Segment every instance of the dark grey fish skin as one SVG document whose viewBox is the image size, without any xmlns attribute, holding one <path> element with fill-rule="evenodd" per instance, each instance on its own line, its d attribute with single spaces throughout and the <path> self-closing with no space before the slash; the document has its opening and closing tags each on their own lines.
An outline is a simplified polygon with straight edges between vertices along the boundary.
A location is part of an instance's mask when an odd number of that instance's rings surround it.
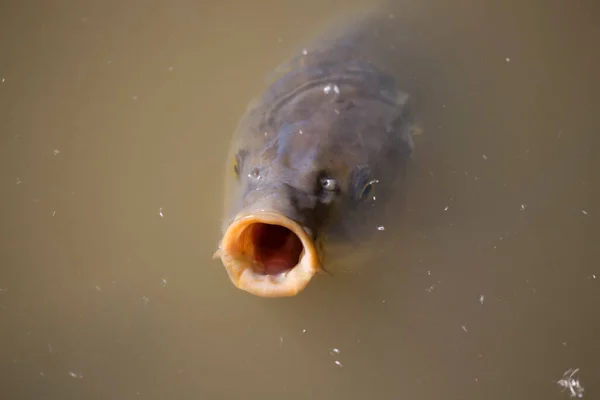
<svg viewBox="0 0 600 400">
<path fill-rule="evenodd" d="M 412 120 L 408 105 L 409 96 L 397 87 L 393 72 L 385 69 L 384 57 L 376 52 L 382 38 L 374 33 L 382 18 L 369 15 L 354 20 L 336 35 L 326 34 L 316 40 L 298 55 L 278 68 L 262 95 L 251 103 L 239 123 L 232 141 L 227 167 L 228 180 L 223 238 L 218 252 L 235 286 L 260 296 L 277 297 L 294 295 L 303 289 L 316 271 L 327 268 L 324 258 L 328 248 L 321 240 L 325 237 L 341 240 L 354 228 L 350 222 L 360 220 L 360 215 L 368 215 L 372 208 L 371 196 L 376 190 L 378 203 L 386 201 L 386 194 L 404 177 L 413 147 Z M 292 245 L 293 239 L 280 239 L 284 233 L 261 228 L 260 233 L 246 234 L 236 225 L 245 218 L 252 217 L 254 226 L 261 225 L 260 213 L 278 216 L 290 232 L 297 237 L 297 246 Z M 290 273 L 296 266 L 310 272 L 305 282 L 287 282 L 294 277 Z M 279 224 L 271 220 L 265 227 Z M 302 256 L 310 253 L 304 262 Z"/>
</svg>

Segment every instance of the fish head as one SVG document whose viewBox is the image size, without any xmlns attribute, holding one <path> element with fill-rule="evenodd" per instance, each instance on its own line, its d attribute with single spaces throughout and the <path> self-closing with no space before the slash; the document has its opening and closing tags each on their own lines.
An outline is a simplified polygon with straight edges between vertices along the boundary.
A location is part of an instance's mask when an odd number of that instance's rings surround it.
<svg viewBox="0 0 600 400">
<path fill-rule="evenodd" d="M 323 49 L 306 51 L 281 66 L 269 82 L 264 92 L 251 103 L 238 124 L 228 155 L 225 197 L 225 214 L 222 239 L 215 255 L 221 259 L 234 285 L 255 295 L 266 297 L 294 296 L 305 288 L 317 272 L 324 270 L 325 251 L 333 247 L 330 233 L 341 227 L 338 232 L 350 232 L 348 221 L 353 219 L 373 195 L 374 188 L 380 202 L 380 183 L 390 186 L 413 147 L 406 93 L 397 90 L 395 79 L 372 64 L 369 57 L 364 57 L 352 40 L 329 41 Z"/>
<path fill-rule="evenodd" d="M 264 297 L 294 296 L 304 289 L 315 275 L 323 269 L 324 252 L 321 240 L 322 234 L 331 223 L 344 217 L 343 210 L 365 201 L 377 182 L 376 167 L 389 152 L 385 147 L 390 144 L 381 139 L 390 136 L 389 122 L 395 110 L 368 97 L 364 99 L 350 89 L 330 88 L 324 85 L 306 91 L 275 110 L 259 106 L 250 110 L 240 123 L 231 148 L 226 202 L 228 206 L 221 242 L 215 256 L 221 259 L 234 285 L 252 294 Z M 323 96 L 332 90 L 339 91 L 334 98 Z"/>
</svg>

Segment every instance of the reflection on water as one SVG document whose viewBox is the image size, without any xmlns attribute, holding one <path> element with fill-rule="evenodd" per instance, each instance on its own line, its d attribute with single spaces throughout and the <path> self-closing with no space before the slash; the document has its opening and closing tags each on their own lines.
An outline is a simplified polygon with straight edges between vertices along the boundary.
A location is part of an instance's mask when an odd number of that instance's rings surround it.
<svg viewBox="0 0 600 400">
<path fill-rule="evenodd" d="M 412 94 L 425 132 L 418 138 L 405 207 L 380 231 L 398 245 L 374 255 L 360 271 L 321 277 L 296 299 L 257 299 L 233 288 L 220 264 L 210 259 L 219 237 L 223 160 L 234 125 L 251 97 L 260 90 L 265 75 L 348 5 L 334 0 L 324 2 L 223 3 L 218 6 L 183 1 L 146 4 L 103 2 L 4 4 L 0 16 L 0 173 L 2 185 L 0 264 L 0 384 L 7 399 L 68 398 L 292 398 L 555 399 L 596 396 L 600 349 L 596 316 L 600 293 L 598 203 L 598 112 L 597 43 L 600 38 L 594 3 L 461 1 L 449 7 L 444 1 L 398 2 L 391 11 L 405 35 L 395 41 L 402 84 Z"/>
</svg>

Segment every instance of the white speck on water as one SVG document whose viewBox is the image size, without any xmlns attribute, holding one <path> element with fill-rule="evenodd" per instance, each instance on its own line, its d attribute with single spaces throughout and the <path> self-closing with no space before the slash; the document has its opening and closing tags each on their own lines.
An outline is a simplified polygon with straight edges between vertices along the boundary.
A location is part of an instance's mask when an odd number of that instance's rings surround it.
<svg viewBox="0 0 600 400">
<path fill-rule="evenodd" d="M 39 373 L 41 377 L 45 377 L 45 374 L 43 372 L 39 372 Z"/>
<path fill-rule="evenodd" d="M 562 342 L 562 345 L 566 347 L 567 346 L 567 342 Z"/>
<path fill-rule="evenodd" d="M 484 296 L 482 293 L 479 298 L 479 301 L 482 306 L 484 303 Z"/>
<path fill-rule="evenodd" d="M 148 305 L 150 301 L 150 299 L 148 297 L 144 296 L 143 295 L 142 299 L 145 305 Z"/>
<path fill-rule="evenodd" d="M 583 398 L 584 389 L 581 385 L 579 379 L 573 377 L 580 370 L 577 368 L 575 369 L 569 369 L 564 373 L 562 378 L 556 383 L 563 388 L 563 391 L 568 389 L 571 397 Z"/>
<path fill-rule="evenodd" d="M 303 49 L 302 52 L 303 55 L 307 55 L 308 54 L 308 50 L 307 49 Z"/>
<path fill-rule="evenodd" d="M 138 100 L 138 96 L 137 95 L 133 95 L 132 98 L 132 100 L 137 101 Z"/>
<path fill-rule="evenodd" d="M 505 60 L 507 63 L 511 61 L 512 60 L 508 57 L 506 57 Z"/>
<path fill-rule="evenodd" d="M 83 377 L 84 376 L 80 373 L 78 373 L 71 371 L 69 371 L 69 375 L 74 378 L 78 379 L 82 379 Z"/>
<path fill-rule="evenodd" d="M 1 83 L 4 83 L 6 79 L 4 77 L 1 79 Z"/>
<path fill-rule="evenodd" d="M 383 226 L 379 226 L 377 229 L 380 231 L 384 231 L 385 229 L 385 227 Z"/>
<path fill-rule="evenodd" d="M 435 285 L 431 285 L 429 288 L 425 289 L 426 291 L 430 293 L 435 289 Z"/>
<path fill-rule="evenodd" d="M 447 107 L 446 104 L 442 104 L 442 108 L 446 108 Z"/>
<path fill-rule="evenodd" d="M 389 14 L 389 19 L 394 19 L 395 17 L 396 16 L 392 13 Z"/>
<path fill-rule="evenodd" d="M 525 204 L 521 204 L 520 207 L 521 211 L 524 211 L 527 207 L 527 205 Z"/>
<path fill-rule="evenodd" d="M 466 326 L 465 325 L 461 325 L 461 329 L 462 328 L 464 332 L 468 332 L 468 330 Z"/>
<path fill-rule="evenodd" d="M 283 336 L 280 336 L 280 345 L 283 345 L 284 340 Z"/>
<path fill-rule="evenodd" d="M 449 206 L 446 206 L 444 209 L 444 211 L 447 211 L 449 208 Z"/>
<path fill-rule="evenodd" d="M 340 350 L 337 348 L 333 348 L 332 351 L 333 353 L 338 354 L 340 353 Z"/>
<path fill-rule="evenodd" d="M 431 274 L 431 271 L 428 270 L 427 273 L 430 277 Z"/>
<path fill-rule="evenodd" d="M 159 215 L 162 219 L 164 217 L 163 210 L 163 209 L 161 206 L 159 209 Z"/>
<path fill-rule="evenodd" d="M 112 64 L 113 61 L 112 60 L 108 60 L 107 63 L 108 64 Z"/>
<path fill-rule="evenodd" d="M 580 211 L 583 213 L 581 214 L 588 215 L 588 212 L 584 209 Z"/>
<path fill-rule="evenodd" d="M 16 179 L 16 185 L 18 185 L 22 183 L 22 181 L 18 176 Z"/>
<path fill-rule="evenodd" d="M 161 278 L 161 281 L 163 285 L 163 287 L 167 287 L 168 283 L 167 279 L 165 278 Z"/>
<path fill-rule="evenodd" d="M 386 303 L 386 300 L 382 300 L 382 303 Z"/>
<path fill-rule="evenodd" d="M 56 156 L 60 153 L 60 150 L 56 149 L 53 150 L 53 155 Z"/>
<path fill-rule="evenodd" d="M 343 368 L 343 364 L 339 361 L 337 360 L 333 362 L 337 365 L 337 366 L 341 368 L 342 366 Z"/>
<path fill-rule="evenodd" d="M 169 72 L 171 72 L 175 69 L 171 66 L 169 66 L 168 69 Z"/>
<path fill-rule="evenodd" d="M 488 158 L 486 154 L 483 154 L 482 157 L 484 160 L 487 160 Z"/>
<path fill-rule="evenodd" d="M 95 288 L 96 291 L 101 292 L 101 287 L 98 285 L 96 285 Z"/>
<path fill-rule="evenodd" d="M 304 329 L 303 328 L 302 333 L 306 333 L 306 329 Z"/>
</svg>

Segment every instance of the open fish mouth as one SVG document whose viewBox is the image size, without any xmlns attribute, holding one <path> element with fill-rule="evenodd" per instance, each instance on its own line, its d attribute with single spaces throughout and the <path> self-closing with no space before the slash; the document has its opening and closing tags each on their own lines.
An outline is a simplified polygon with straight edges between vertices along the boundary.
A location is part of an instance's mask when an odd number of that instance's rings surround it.
<svg viewBox="0 0 600 400">
<path fill-rule="evenodd" d="M 283 297 L 294 296 L 305 288 L 320 268 L 319 257 L 313 240 L 303 227 L 294 221 L 276 212 L 259 212 L 238 216 L 229 226 L 214 257 L 221 259 L 233 284 L 238 288 L 260 297 Z"/>
</svg>

